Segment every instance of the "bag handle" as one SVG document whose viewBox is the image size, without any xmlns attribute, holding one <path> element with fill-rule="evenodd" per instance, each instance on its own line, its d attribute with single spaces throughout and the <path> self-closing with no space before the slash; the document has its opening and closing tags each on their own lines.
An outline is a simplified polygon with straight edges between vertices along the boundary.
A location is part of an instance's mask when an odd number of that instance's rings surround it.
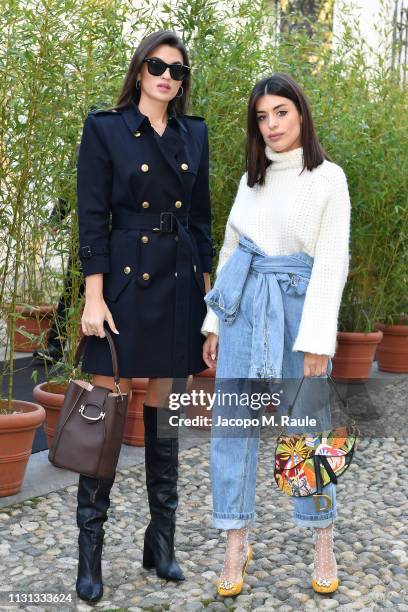
<svg viewBox="0 0 408 612">
<path fill-rule="evenodd" d="M 110 331 L 105 327 L 104 328 L 105 333 L 108 341 L 111 355 L 114 376 L 115 386 L 121 394 L 119 386 L 120 379 L 118 367 L 118 363 L 117 354 L 113 339 Z M 78 367 L 81 355 L 83 353 L 88 336 L 83 336 L 79 342 L 75 353 L 74 360 L 74 370 Z"/>
<path fill-rule="evenodd" d="M 327 376 L 327 380 L 330 381 L 336 392 L 336 393 L 344 407 L 347 408 L 348 405 L 346 400 L 341 396 L 337 387 L 334 380 L 330 374 Z M 294 406 L 300 391 L 302 385 L 304 380 L 306 377 L 304 376 L 303 376 L 299 386 L 296 393 L 295 397 L 293 401 L 289 406 L 289 416 L 291 416 L 292 412 Z M 314 378 L 312 377 L 307 377 L 309 378 Z"/>
</svg>

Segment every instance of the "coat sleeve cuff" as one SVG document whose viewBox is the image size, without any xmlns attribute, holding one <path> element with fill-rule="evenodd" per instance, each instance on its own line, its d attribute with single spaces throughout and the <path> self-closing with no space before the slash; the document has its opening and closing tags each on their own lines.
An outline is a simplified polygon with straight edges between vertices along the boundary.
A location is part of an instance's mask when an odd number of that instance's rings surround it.
<svg viewBox="0 0 408 612">
<path fill-rule="evenodd" d="M 89 259 L 82 259 L 81 257 L 81 262 L 83 274 L 84 277 L 88 275 L 100 273 L 110 273 L 110 262 L 108 256 L 98 255 L 94 255 Z"/>
<path fill-rule="evenodd" d="M 200 255 L 200 260 L 202 268 L 202 271 L 205 272 L 211 273 L 212 267 L 212 256 L 210 255 Z"/>
</svg>

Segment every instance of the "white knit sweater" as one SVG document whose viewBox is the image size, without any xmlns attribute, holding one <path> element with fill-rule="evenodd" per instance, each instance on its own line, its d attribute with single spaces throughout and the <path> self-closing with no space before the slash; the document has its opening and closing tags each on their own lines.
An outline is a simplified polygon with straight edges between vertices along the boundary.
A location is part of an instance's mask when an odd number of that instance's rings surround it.
<svg viewBox="0 0 408 612">
<path fill-rule="evenodd" d="M 245 173 L 241 178 L 237 194 L 227 220 L 225 235 L 216 270 L 217 275 L 238 244 L 240 235 L 245 234 L 269 255 L 288 255 L 298 252 L 305 252 L 315 259 L 306 295 L 299 329 L 292 350 L 333 356 L 335 352 L 338 316 L 342 293 L 348 275 L 349 258 L 350 202 L 346 177 L 341 167 L 326 160 L 319 166 L 311 171 L 306 170 L 300 175 L 303 164 L 303 147 L 277 154 L 267 145 L 265 151 L 272 164 L 267 168 L 265 184 L 248 187 Z M 206 337 L 209 332 L 219 333 L 219 320 L 213 310 L 207 305 L 207 315 L 200 330 Z"/>
</svg>

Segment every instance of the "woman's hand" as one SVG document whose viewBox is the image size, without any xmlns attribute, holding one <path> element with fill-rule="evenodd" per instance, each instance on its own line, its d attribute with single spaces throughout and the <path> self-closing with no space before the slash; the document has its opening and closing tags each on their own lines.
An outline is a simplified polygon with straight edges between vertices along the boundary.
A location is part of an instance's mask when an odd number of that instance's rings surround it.
<svg viewBox="0 0 408 612">
<path fill-rule="evenodd" d="M 105 302 L 102 296 L 86 297 L 85 304 L 81 320 L 83 334 L 87 336 L 94 335 L 98 336 L 102 338 L 106 336 L 103 325 L 105 320 L 107 321 L 110 328 L 114 333 L 119 334 L 118 330 L 116 328 L 112 315 Z"/>
<path fill-rule="evenodd" d="M 315 376 L 321 376 L 326 374 L 329 356 L 310 353 L 306 352 L 304 355 L 304 377 Z"/>
<path fill-rule="evenodd" d="M 113 318 L 103 298 L 103 273 L 96 273 L 85 276 L 85 305 L 81 319 L 83 335 L 96 335 L 102 338 L 106 336 L 103 325 L 105 320 L 108 322 L 110 328 L 114 333 L 119 334 L 119 332 L 116 328 Z"/>
<path fill-rule="evenodd" d="M 214 333 L 210 332 L 207 337 L 203 345 L 203 359 L 207 366 L 212 369 L 216 367 L 217 363 L 218 343 L 218 335 Z"/>
</svg>

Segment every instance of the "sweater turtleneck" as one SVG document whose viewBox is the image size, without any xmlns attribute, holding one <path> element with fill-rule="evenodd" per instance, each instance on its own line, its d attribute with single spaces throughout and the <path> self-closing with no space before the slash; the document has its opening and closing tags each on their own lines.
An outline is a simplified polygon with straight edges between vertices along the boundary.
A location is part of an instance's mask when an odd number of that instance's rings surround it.
<svg viewBox="0 0 408 612">
<path fill-rule="evenodd" d="M 292 169 L 301 170 L 303 167 L 303 146 L 284 152 L 277 152 L 267 145 L 265 147 L 265 154 L 268 159 L 272 161 L 271 168 L 273 172 L 276 171 Z"/>
</svg>

